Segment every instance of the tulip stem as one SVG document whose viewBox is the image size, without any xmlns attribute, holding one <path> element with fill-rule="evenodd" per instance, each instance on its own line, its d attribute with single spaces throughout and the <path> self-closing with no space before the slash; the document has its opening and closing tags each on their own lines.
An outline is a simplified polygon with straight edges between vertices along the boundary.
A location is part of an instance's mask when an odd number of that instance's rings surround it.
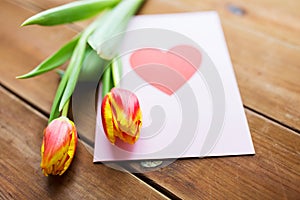
<svg viewBox="0 0 300 200">
<path fill-rule="evenodd" d="M 62 116 L 67 117 L 68 112 L 69 108 L 69 106 L 70 98 L 65 104 L 62 111 Z"/>
</svg>

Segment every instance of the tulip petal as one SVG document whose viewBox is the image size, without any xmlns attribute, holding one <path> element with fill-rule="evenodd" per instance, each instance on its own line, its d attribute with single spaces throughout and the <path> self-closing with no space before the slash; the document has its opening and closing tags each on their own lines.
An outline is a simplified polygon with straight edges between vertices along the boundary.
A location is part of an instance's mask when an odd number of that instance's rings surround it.
<svg viewBox="0 0 300 200">
<path fill-rule="evenodd" d="M 77 143 L 77 132 L 74 123 L 65 117 L 61 117 L 54 120 L 48 125 L 44 131 L 44 135 L 43 142 L 41 148 L 41 158 L 42 156 L 41 166 L 43 173 L 47 176 L 48 174 L 57 175 L 62 175 L 66 170 L 69 166 L 74 156 Z"/>
<path fill-rule="evenodd" d="M 61 175 L 67 170 L 71 163 L 75 154 L 75 152 L 77 144 L 77 133 L 73 131 L 72 132 L 71 134 L 72 136 L 68 150 L 66 156 L 67 154 L 67 158 L 68 158 L 65 163 L 64 166 L 63 170 L 61 171 L 59 175 Z"/>
<path fill-rule="evenodd" d="M 139 102 L 135 94 L 127 90 L 122 89 L 118 88 L 113 88 L 110 93 L 105 96 L 103 100 L 101 110 L 102 116 L 102 120 L 104 131 L 107 137 L 112 144 L 114 144 L 117 137 L 126 142 L 130 144 L 134 144 L 139 137 L 142 124 L 142 114 L 140 109 Z"/>
<path fill-rule="evenodd" d="M 102 114 L 102 119 L 103 127 L 107 137 L 112 144 L 116 143 L 115 142 L 115 138 L 114 133 L 115 131 L 113 119 L 111 110 L 110 97 L 111 94 L 109 92 L 104 98 L 102 102 L 101 112 Z"/>
</svg>

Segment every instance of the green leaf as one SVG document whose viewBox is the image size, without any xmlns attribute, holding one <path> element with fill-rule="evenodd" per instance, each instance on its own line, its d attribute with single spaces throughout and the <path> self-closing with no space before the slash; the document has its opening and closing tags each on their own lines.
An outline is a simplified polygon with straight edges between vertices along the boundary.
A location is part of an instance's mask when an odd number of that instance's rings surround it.
<svg viewBox="0 0 300 200">
<path fill-rule="evenodd" d="M 60 77 L 61 78 L 64 76 L 65 72 L 64 70 L 58 69 L 57 68 L 56 72 Z"/>
<path fill-rule="evenodd" d="M 80 37 L 80 35 L 77 35 L 77 36 L 63 46 L 56 52 L 50 56 L 45 60 L 41 63 L 34 69 L 28 73 L 17 77 L 16 78 L 20 79 L 24 79 L 33 77 L 49 71 L 54 69 L 60 66 L 66 62 L 72 55 L 74 49 Z"/>
<path fill-rule="evenodd" d="M 119 58 L 115 57 L 112 61 L 111 67 L 112 69 L 112 75 L 114 87 L 116 87 L 120 82 L 122 74 L 122 65 L 121 58 Z"/>
<path fill-rule="evenodd" d="M 67 68 L 67 69 L 62 78 L 56 92 L 55 98 L 54 98 L 50 114 L 48 121 L 49 124 L 53 119 L 55 119 L 60 116 L 59 105 L 60 101 L 68 81 L 69 75 L 71 71 L 71 68 Z"/>
<path fill-rule="evenodd" d="M 82 62 L 84 55 L 85 47 L 86 43 L 81 40 L 77 45 L 74 51 L 68 67 L 68 68 L 72 69 L 71 73 L 64 92 L 62 96 L 62 98 L 59 105 L 59 111 L 61 111 L 65 103 L 68 101 L 72 94 L 75 88 L 80 70 Z"/>
<path fill-rule="evenodd" d="M 21 26 L 31 25 L 34 24 L 46 26 L 51 26 L 61 24 L 69 23 L 89 18 L 94 16 L 99 13 L 103 10 L 107 8 L 112 8 L 121 1 L 119 0 L 82 0 L 76 1 L 43 11 L 29 18 L 23 22 Z"/>
<path fill-rule="evenodd" d="M 103 73 L 104 67 L 107 63 L 108 62 L 100 58 L 98 54 L 88 45 L 85 54 L 80 73 L 79 77 L 79 81 L 99 81 L 100 78 Z"/>
<path fill-rule="evenodd" d="M 78 43 L 75 48 L 69 64 L 68 66 L 68 70 L 71 69 L 70 75 L 65 89 L 59 105 L 59 111 L 61 111 L 66 102 L 67 102 L 73 93 L 80 73 L 85 53 L 87 43 L 87 39 L 99 25 L 100 24 L 105 20 L 106 13 L 104 13 L 104 16 L 102 16 L 96 20 L 88 27 L 83 31 L 82 35 L 79 40 Z"/>
<path fill-rule="evenodd" d="M 112 75 L 111 63 L 110 63 L 105 70 L 103 75 L 102 78 L 102 97 L 103 99 L 105 95 L 110 92 L 111 89 L 113 88 Z"/>
<path fill-rule="evenodd" d="M 55 97 L 53 101 L 53 102 L 49 118 L 48 123 L 49 123 L 54 119 L 60 116 L 60 114 L 61 110 L 59 108 L 63 95 L 66 89 L 66 87 L 69 81 L 69 79 L 73 71 L 72 65 L 70 68 L 70 63 L 66 70 L 63 74 L 62 78 L 57 89 Z M 78 42 L 76 45 L 77 48 L 80 38 Z M 75 56 L 73 52 L 72 57 L 72 58 Z"/>
<path fill-rule="evenodd" d="M 98 27 L 96 31 L 89 37 L 88 42 L 93 49 L 104 59 L 109 60 L 116 56 L 119 44 L 121 44 L 122 36 L 126 30 L 129 21 L 141 5 L 143 2 L 143 0 L 125 0 L 118 4 L 112 11 L 102 25 Z"/>
</svg>

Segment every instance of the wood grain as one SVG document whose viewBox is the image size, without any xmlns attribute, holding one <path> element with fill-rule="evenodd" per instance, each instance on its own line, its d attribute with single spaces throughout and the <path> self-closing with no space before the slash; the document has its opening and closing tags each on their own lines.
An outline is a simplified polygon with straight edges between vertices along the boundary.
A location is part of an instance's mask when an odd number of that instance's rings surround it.
<svg viewBox="0 0 300 200">
<path fill-rule="evenodd" d="M 0 144 L 1 148 L 0 155 L 0 175 L 1 179 L 0 194 L 0 199 L 83 199 L 165 199 L 167 198 L 130 174 L 112 169 L 104 165 L 94 165 L 92 161 L 92 155 L 88 153 L 83 144 L 79 143 L 74 160 L 67 172 L 63 176 L 57 177 L 45 177 L 40 170 L 40 147 L 42 139 L 42 132 L 47 123 L 47 119 L 39 113 L 6 91 L 1 86 L 0 91 L 0 133 Z"/>
<path fill-rule="evenodd" d="M 178 160 L 167 167 L 162 168 L 157 171 L 151 172 L 144 174 L 147 178 L 171 192 L 180 198 L 187 199 L 223 199 L 297 199 L 300 195 L 300 136 L 293 132 L 247 110 L 247 115 L 256 152 L 256 155 L 252 156 L 222 157 L 216 158 L 190 159 Z M 137 163 L 130 166 L 137 170 L 144 170 Z"/>
<path fill-rule="evenodd" d="M 287 42 L 293 45 L 300 45 L 300 40 L 297 36 L 300 30 L 300 20 L 299 22 L 300 15 L 298 11 L 300 7 L 300 2 L 296 1 L 266 0 L 262 1 L 258 0 L 251 1 L 251 3 L 240 0 L 224 0 L 226 1 L 218 0 L 205 0 L 201 1 L 189 0 L 175 0 L 171 1 L 165 0 L 148 0 L 141 11 L 141 14 L 171 13 L 178 12 L 191 12 L 200 11 L 217 10 L 221 18 L 222 22 L 232 23 L 242 28 L 254 31 L 266 35 L 270 37 L 277 38 L 282 41 Z M 239 8 L 244 11 L 244 15 L 236 15 L 230 11 L 229 6 L 233 6 Z"/>
<path fill-rule="evenodd" d="M 145 14 L 166 13 L 217 10 L 221 20 L 233 64 L 236 74 L 244 105 L 251 108 L 295 129 L 300 130 L 300 113 L 296 110 L 300 110 L 300 83 L 299 79 L 300 69 L 300 37 L 298 36 L 300 32 L 300 14 L 298 11 L 300 7 L 300 1 L 293 1 L 269 0 L 263 1 L 257 0 L 249 2 L 238 0 L 229 1 L 211 0 L 196 1 L 192 0 L 183 1 L 181 0 L 168 1 L 164 0 L 147 1 L 140 14 Z M 229 5 L 237 7 L 243 10 L 245 14 L 240 16 L 235 15 L 228 10 Z"/>
<path fill-rule="evenodd" d="M 224 30 L 231 28 L 234 28 L 226 38 L 233 40 L 228 45 L 231 52 L 237 52 L 231 55 L 244 105 L 253 109 L 298 130 L 300 127 L 300 117 L 299 112 L 295 111 L 300 109 L 300 83 L 298 79 L 300 72 L 300 56 L 300 49 L 294 49 L 273 41 L 272 39 L 265 37 L 257 38 L 255 34 L 249 33 L 245 30 L 238 29 L 240 28 L 227 26 Z M 260 44 L 255 46 L 251 44 Z"/>
<path fill-rule="evenodd" d="M 164 0 L 152 0 L 146 2 L 139 14 L 165 13 L 212 10 L 217 10 L 220 16 L 238 82 L 244 105 L 296 130 L 300 131 L 300 94 L 300 83 L 298 79 L 300 72 L 300 39 L 297 35 L 300 31 L 300 17 L 296 8 L 300 8 L 299 1 L 290 1 L 283 3 L 279 0 L 254 1 L 250 4 L 239 0 L 230 1 L 207 0 L 199 1 L 189 0 L 185 1 L 181 0 L 168 1 Z M 34 12 L 71 1 L 46 1 L 28 0 L 24 1 L 14 0 L 15 3 L 31 10 L 31 12 L 26 11 L 7 2 L 3 1 L 1 7 L 6 12 L 1 12 L 2 23 L 8 24 L 8 29 L 3 30 L 2 50 L 6 64 L 2 67 L 0 72 L 4 75 L 3 83 L 47 113 L 49 110 L 56 86 L 47 82 L 57 82 L 57 78 L 54 74 L 33 80 L 19 81 L 13 79 L 14 76 L 27 71 L 56 49 L 74 34 L 71 30 L 79 30 L 89 22 L 80 22 L 68 27 L 64 26 L 58 28 L 50 27 L 28 27 L 20 29 L 16 27 Z M 228 10 L 229 4 L 245 10 L 245 15 L 239 16 L 235 15 Z M 49 87 L 47 94 L 43 94 L 40 85 L 45 85 Z M 9 72 L 3 72 L 8 65 L 15 68 Z M 12 32 L 16 33 L 12 42 L 10 37 Z M 3 48 L 9 48 L 10 56 L 5 54 L 9 52 Z M 22 53 L 16 49 L 22 47 Z M 30 92 L 28 88 L 32 88 L 34 92 Z M 16 65 L 11 59 L 15 62 L 21 62 Z M 18 13 L 17 18 L 14 16 Z"/>
<path fill-rule="evenodd" d="M 300 181 L 300 139 L 296 132 L 300 132 L 300 84 L 299 80 L 300 68 L 300 11 L 300 1 L 262 0 L 245 1 L 239 0 L 224 1 L 214 0 L 148 0 L 139 14 L 146 14 L 217 10 L 220 16 L 244 105 L 255 112 L 246 109 L 256 152 L 255 156 L 232 157 L 180 160 L 165 168 L 138 176 L 148 182 L 172 193 L 180 198 L 189 199 L 298 199 L 300 195 L 299 187 Z M 47 27 L 32 26 L 20 28 L 19 26 L 26 18 L 44 9 L 71 1 L 45 0 L 2 0 L 0 4 L 0 22 L 3 26 L 0 32 L 1 79 L 0 83 L 15 94 L 23 98 L 24 102 L 1 88 L 0 127 L 1 132 L 0 171 L 1 181 L 0 198 L 29 199 L 61 199 L 94 198 L 98 199 L 131 198 L 164 198 L 162 195 L 131 175 L 112 170 L 102 165 L 93 165 L 91 156 L 80 143 L 73 165 L 63 177 L 44 178 L 39 169 L 39 151 L 42 131 L 46 124 L 46 118 L 40 112 L 48 115 L 58 82 L 58 76 L 53 72 L 28 80 L 16 80 L 15 76 L 27 72 L 67 41 L 89 22 L 80 22 L 69 26 Z M 228 6 L 236 6 L 244 11 L 244 15 L 236 15 L 228 10 Z M 253 112 L 267 116 L 271 121 Z M 284 127 L 273 121 L 282 123 Z M 130 166 L 139 169 L 137 165 Z M 32 106 L 40 111 L 33 110 Z"/>
<path fill-rule="evenodd" d="M 0 70 L 1 76 L 1 84 L 4 84 L 8 88 L 16 93 L 45 112 L 49 113 L 57 86 L 59 78 L 54 72 L 50 72 L 46 75 L 44 75 L 27 80 L 16 80 L 16 76 L 29 72 L 44 59 L 51 54 L 67 41 L 75 35 L 75 32 L 69 30 L 61 27 L 49 27 L 47 28 L 35 26 L 21 28 L 20 25 L 25 18 L 30 16 L 32 13 L 22 8 L 16 6 L 6 1 L 0 1 L 1 12 L 0 13 L 0 23 L 5 24 L 5 28 L 2 28 L 0 32 L 1 42 L 0 48 L 1 62 Z"/>
</svg>

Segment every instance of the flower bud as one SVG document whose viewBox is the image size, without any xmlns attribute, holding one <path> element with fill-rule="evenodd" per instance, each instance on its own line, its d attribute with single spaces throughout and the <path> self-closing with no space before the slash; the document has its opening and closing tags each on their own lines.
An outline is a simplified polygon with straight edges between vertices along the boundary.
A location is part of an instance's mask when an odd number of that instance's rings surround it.
<svg viewBox="0 0 300 200">
<path fill-rule="evenodd" d="M 56 119 L 50 122 L 48 126 L 45 128 L 44 133 L 43 142 L 41 148 L 41 167 L 43 172 L 45 176 L 52 175 L 62 175 L 67 169 L 71 163 L 74 156 L 77 144 L 77 132 L 74 123 L 67 118 L 68 117 L 61 117 Z"/>
<path fill-rule="evenodd" d="M 127 90 L 118 88 L 113 88 L 103 99 L 101 108 L 102 122 L 105 134 L 111 143 L 115 145 L 116 137 L 127 143 L 133 144 L 137 141 L 139 137 L 142 124 L 142 114 L 140 108 L 139 102 L 137 96 L 133 93 Z"/>
</svg>

